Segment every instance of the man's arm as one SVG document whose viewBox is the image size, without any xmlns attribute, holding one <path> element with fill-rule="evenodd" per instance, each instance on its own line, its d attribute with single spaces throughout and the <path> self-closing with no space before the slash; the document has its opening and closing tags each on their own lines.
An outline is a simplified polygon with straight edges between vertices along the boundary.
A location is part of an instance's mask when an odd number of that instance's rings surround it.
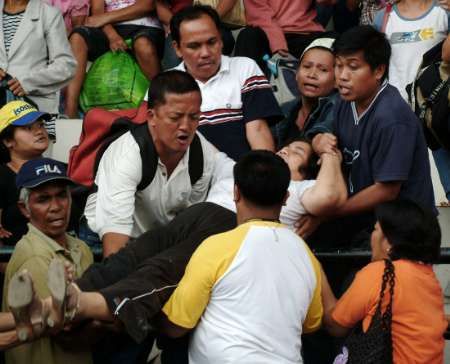
<svg viewBox="0 0 450 364">
<path fill-rule="evenodd" d="M 269 0 L 244 0 L 244 4 L 246 11 L 246 17 L 248 25 L 259 27 L 264 31 L 269 41 L 272 53 L 280 53 L 283 55 L 288 52 L 288 45 L 282 28 L 277 24 L 274 12 L 272 8 Z"/>
<path fill-rule="evenodd" d="M 114 29 L 111 24 L 107 24 L 102 27 L 102 30 L 105 34 L 108 39 L 111 51 L 123 50 L 127 50 L 127 46 L 123 39 Z M 104 0 L 91 0 L 91 15 L 93 16 L 104 15 L 105 11 L 105 5 Z"/>
<path fill-rule="evenodd" d="M 123 247 L 124 247 L 130 238 L 130 236 L 123 234 L 119 233 L 115 233 L 109 232 L 111 233 L 105 233 L 102 239 L 103 249 L 103 257 L 105 258 L 117 252 Z"/>
<path fill-rule="evenodd" d="M 234 6 L 235 5 L 237 0 L 219 0 L 219 2 L 215 10 L 216 10 L 219 15 L 220 19 L 221 18 L 228 14 Z"/>
<path fill-rule="evenodd" d="M 333 212 L 333 210 L 342 206 L 347 199 L 347 188 L 341 170 L 341 156 L 337 154 L 323 153 L 321 157 L 321 167 L 314 186 L 306 190 L 303 195 L 301 201 L 306 211 L 311 214 L 316 216 L 327 215 Z"/>
<path fill-rule="evenodd" d="M 247 140 L 252 150 L 259 149 L 274 151 L 275 147 L 272 135 L 266 121 L 262 119 L 259 119 L 248 122 L 245 124 L 246 130 L 246 134 Z"/>
<path fill-rule="evenodd" d="M 321 268 L 322 278 L 321 284 L 322 292 L 322 302 L 324 310 L 323 325 L 326 329 L 332 336 L 341 337 L 345 336 L 349 333 L 349 329 L 339 324 L 333 319 L 332 314 L 337 302 L 337 300 L 333 293 L 325 273 Z"/>
<path fill-rule="evenodd" d="M 183 336 L 187 334 L 192 329 L 185 328 L 177 325 L 170 321 L 166 315 L 161 311 L 156 317 L 154 321 L 155 328 L 160 332 L 169 337 L 174 338 L 178 338 Z"/>
<path fill-rule="evenodd" d="M 134 4 L 125 8 L 120 9 L 109 12 L 105 12 L 97 14 L 93 14 L 86 19 L 85 24 L 86 26 L 95 27 L 102 27 L 109 24 L 136 19 L 144 16 L 148 14 L 155 9 L 155 0 L 137 0 Z"/>
<path fill-rule="evenodd" d="M 132 135 L 126 134 L 108 147 L 100 161 L 95 179 L 98 190 L 96 194 L 89 197 L 85 210 L 85 214 L 92 229 L 98 233 L 104 244 L 104 256 L 107 256 L 123 247 L 131 235 L 134 225 L 135 197 L 142 175 L 142 163 L 137 144 L 132 142 Z"/>
<path fill-rule="evenodd" d="M 334 216 L 338 217 L 362 213 L 373 210 L 380 203 L 393 200 L 398 196 L 401 188 L 402 182 L 375 182 L 374 184 L 362 190 L 350 198 L 339 208 L 335 210 Z"/>
</svg>

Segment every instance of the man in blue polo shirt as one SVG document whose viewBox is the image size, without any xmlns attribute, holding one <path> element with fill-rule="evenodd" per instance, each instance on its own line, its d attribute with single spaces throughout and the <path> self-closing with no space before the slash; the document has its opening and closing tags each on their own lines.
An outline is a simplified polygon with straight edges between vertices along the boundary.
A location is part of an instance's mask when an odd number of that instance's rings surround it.
<svg viewBox="0 0 450 364">
<path fill-rule="evenodd" d="M 430 209 L 435 207 L 427 148 L 422 129 L 417 118 L 403 99 L 396 88 L 388 84 L 386 80 L 391 50 L 388 42 L 383 34 L 368 26 L 360 26 L 343 33 L 334 44 L 336 59 L 335 71 L 337 86 L 342 99 L 337 105 L 334 128 L 334 134 L 321 134 L 315 138 L 313 144 L 315 151 L 319 154 L 339 148 L 344 157 L 344 168 L 347 178 L 349 198 L 344 205 L 331 213 L 334 218 L 341 218 L 335 227 L 339 226 L 338 235 L 335 230 L 333 236 L 327 235 L 329 241 L 323 244 L 334 246 L 347 245 L 362 231 L 372 229 L 374 220 L 373 209 L 377 204 L 400 197 L 413 200 Z M 309 239 L 314 243 L 322 240 L 316 234 Z"/>
</svg>

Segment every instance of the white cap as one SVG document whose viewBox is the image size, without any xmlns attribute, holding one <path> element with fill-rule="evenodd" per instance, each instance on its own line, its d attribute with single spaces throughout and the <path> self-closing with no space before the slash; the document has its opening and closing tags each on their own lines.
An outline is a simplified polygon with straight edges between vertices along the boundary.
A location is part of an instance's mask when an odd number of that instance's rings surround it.
<svg viewBox="0 0 450 364">
<path fill-rule="evenodd" d="M 335 40 L 334 38 L 318 38 L 313 41 L 306 47 L 301 55 L 299 60 L 301 61 L 305 53 L 309 50 L 313 48 L 321 48 L 326 49 L 332 52 L 332 46 Z"/>
</svg>

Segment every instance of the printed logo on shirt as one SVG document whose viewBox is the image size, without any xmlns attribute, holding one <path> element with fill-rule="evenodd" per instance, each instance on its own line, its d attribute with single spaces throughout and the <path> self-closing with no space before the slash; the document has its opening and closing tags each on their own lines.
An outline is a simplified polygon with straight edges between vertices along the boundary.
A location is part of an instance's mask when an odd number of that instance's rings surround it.
<svg viewBox="0 0 450 364">
<path fill-rule="evenodd" d="M 345 147 L 343 151 L 343 156 L 344 164 L 348 166 L 351 166 L 360 156 L 360 151 L 358 150 L 352 151 Z M 354 191 L 354 189 L 352 181 L 352 175 L 351 170 L 350 168 L 348 175 L 348 184 L 349 192 L 352 194 Z"/>
<path fill-rule="evenodd" d="M 343 152 L 343 156 L 344 162 L 345 164 L 349 165 L 353 164 L 354 161 L 358 159 L 360 155 L 360 151 L 359 150 L 351 151 L 345 147 Z"/>
<path fill-rule="evenodd" d="M 406 43 L 410 43 L 423 41 L 433 39 L 435 38 L 435 33 L 433 28 L 424 28 L 415 31 L 407 32 L 395 32 L 391 34 L 390 40 L 391 44 Z"/>
</svg>

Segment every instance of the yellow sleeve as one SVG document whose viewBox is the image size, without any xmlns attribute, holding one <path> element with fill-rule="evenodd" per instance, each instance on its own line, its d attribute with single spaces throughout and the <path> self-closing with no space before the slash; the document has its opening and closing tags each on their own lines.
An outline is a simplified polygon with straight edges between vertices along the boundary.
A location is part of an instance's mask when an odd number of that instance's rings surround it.
<svg viewBox="0 0 450 364">
<path fill-rule="evenodd" d="M 248 229 L 246 228 L 237 228 L 231 231 L 213 236 L 205 240 L 197 249 L 192 256 L 188 264 L 184 275 L 177 287 L 163 308 L 163 311 L 171 322 L 181 327 L 190 329 L 195 327 L 209 302 L 212 290 L 215 284 L 223 275 L 231 264 L 239 249 Z"/>
<path fill-rule="evenodd" d="M 317 259 L 313 254 L 307 246 L 307 250 L 311 260 L 316 278 L 316 285 L 310 305 L 308 310 L 307 315 L 303 324 L 303 333 L 309 333 L 313 332 L 317 330 L 321 327 L 323 315 L 323 309 L 321 293 L 322 279 L 320 264 Z"/>
</svg>

